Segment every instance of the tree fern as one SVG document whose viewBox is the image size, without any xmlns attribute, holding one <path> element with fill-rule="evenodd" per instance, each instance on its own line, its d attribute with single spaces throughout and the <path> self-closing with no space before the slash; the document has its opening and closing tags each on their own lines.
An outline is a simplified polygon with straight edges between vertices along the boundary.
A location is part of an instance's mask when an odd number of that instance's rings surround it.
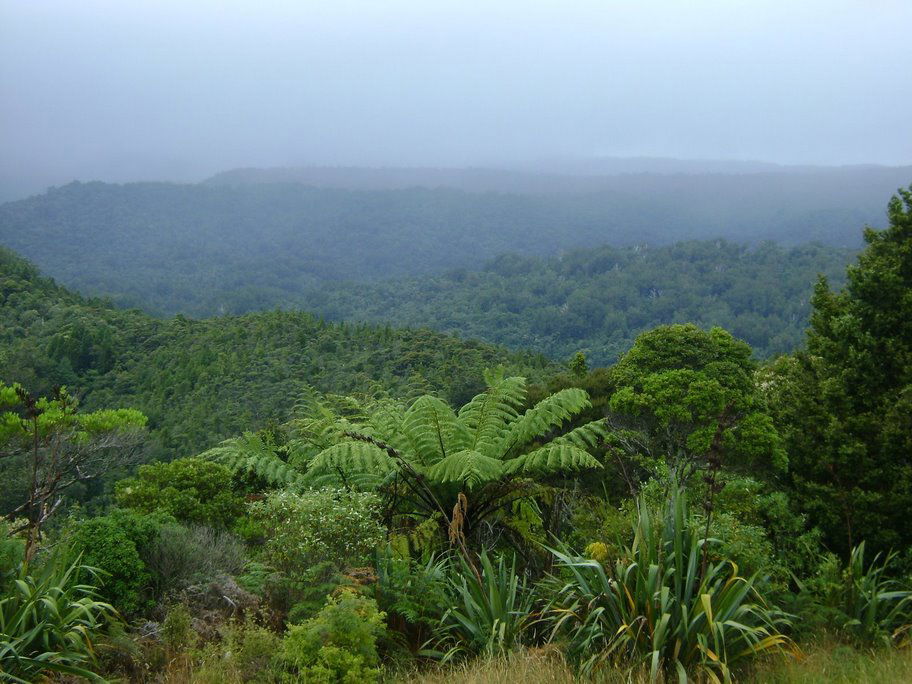
<svg viewBox="0 0 912 684">
<path fill-rule="evenodd" d="M 455 482 L 463 483 L 470 489 L 484 483 L 499 479 L 505 473 L 504 464 L 501 460 L 485 456 L 478 451 L 470 450 L 463 450 L 449 455 L 428 469 L 427 474 L 430 479 L 436 482 L 447 483 Z"/>
<path fill-rule="evenodd" d="M 486 376 L 490 386 L 455 413 L 447 403 L 431 395 L 420 396 L 408 407 L 386 399 L 365 404 L 363 418 L 346 403 L 347 417 L 327 409 L 327 404 L 310 402 L 311 415 L 295 420 L 296 439 L 289 444 L 293 463 L 306 465 L 306 481 L 310 486 L 337 485 L 362 488 L 385 488 L 400 505 L 415 506 L 409 514 L 426 515 L 430 511 L 445 518 L 452 525 L 458 501 L 465 501 L 467 493 L 476 505 L 461 509 L 458 539 L 465 543 L 463 532 L 470 534 L 480 520 L 505 514 L 504 503 L 532 496 L 535 489 L 526 478 L 573 473 L 601 465 L 589 452 L 606 433 L 603 421 L 592 421 L 560 436 L 561 427 L 591 405 L 587 393 L 580 389 L 567 389 L 546 398 L 520 416 L 518 410 L 526 399 L 526 383 L 522 377 L 504 377 L 502 371 Z M 536 440 L 545 443 L 531 448 Z"/>
<path fill-rule="evenodd" d="M 583 410 L 591 406 L 588 395 L 584 390 L 576 388 L 567 388 L 545 398 L 510 424 L 499 449 L 504 457 L 524 446 L 537 437 L 541 437 L 558 428 L 564 423 Z"/>
<path fill-rule="evenodd" d="M 602 467 L 599 461 L 583 449 L 568 443 L 552 443 L 546 446 L 505 462 L 505 470 L 512 474 L 537 475 L 548 475 L 565 472 L 574 472 L 582 469 Z"/>
<path fill-rule="evenodd" d="M 609 433 L 608 427 L 604 419 L 589 422 L 551 440 L 551 444 L 570 444 L 584 450 L 588 450 L 596 447 L 600 441 L 606 438 Z"/>
<path fill-rule="evenodd" d="M 397 470 L 397 465 L 387 452 L 370 442 L 356 441 L 349 439 L 323 450 L 313 460 L 307 474 L 308 481 L 312 484 L 317 483 L 324 484 L 330 480 L 341 481 L 342 484 L 351 484 L 355 482 L 379 482 Z"/>
<path fill-rule="evenodd" d="M 401 423 L 402 431 L 408 441 L 412 451 L 422 465 L 429 466 L 445 458 L 450 454 L 467 447 L 471 441 L 471 435 L 449 405 L 441 399 L 428 395 L 418 398 L 406 412 Z"/>
<path fill-rule="evenodd" d="M 499 379 L 484 392 L 476 396 L 459 411 L 459 419 L 472 435 L 470 447 L 492 457 L 497 447 L 502 440 L 509 424 L 518 417 L 517 408 L 523 404 L 526 394 L 524 378 L 516 377 Z"/>
</svg>

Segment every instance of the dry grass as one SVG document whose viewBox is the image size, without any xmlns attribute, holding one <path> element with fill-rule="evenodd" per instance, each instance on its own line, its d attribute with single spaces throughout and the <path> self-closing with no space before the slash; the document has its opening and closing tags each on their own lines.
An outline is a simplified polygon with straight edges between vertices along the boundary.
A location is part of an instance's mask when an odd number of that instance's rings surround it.
<svg viewBox="0 0 912 684">
<path fill-rule="evenodd" d="M 542 684 L 576 684 L 580 682 L 557 648 L 525 649 L 494 659 L 475 659 L 451 666 L 436 668 L 430 671 L 405 673 L 396 677 L 394 681 L 422 684 L 507 684 L 515 682 Z M 611 671 L 586 680 L 598 684 L 614 684 L 647 682 L 649 678 L 630 673 Z"/>
<path fill-rule="evenodd" d="M 805 654 L 798 660 L 789 659 L 766 662 L 757 667 L 748 681 L 776 684 L 854 684 L 858 683 L 895 684 L 912 682 L 912 648 L 898 649 L 885 648 L 861 650 L 838 644 L 818 644 L 807 648 Z"/>
<path fill-rule="evenodd" d="M 845 646 L 822 644 L 811 647 L 799 660 L 783 656 L 762 661 L 755 667 L 737 677 L 737 681 L 767 684 L 907 684 L 912 682 L 912 649 L 884 649 L 861 651 Z M 578 684 L 579 681 L 556 649 L 529 649 L 494 659 L 479 659 L 429 671 L 402 673 L 389 679 L 393 681 L 423 684 L 524 684 L 532 682 L 543 684 Z M 648 683 L 648 675 L 635 671 L 616 671 L 602 672 L 600 677 L 585 681 L 600 684 Z"/>
</svg>

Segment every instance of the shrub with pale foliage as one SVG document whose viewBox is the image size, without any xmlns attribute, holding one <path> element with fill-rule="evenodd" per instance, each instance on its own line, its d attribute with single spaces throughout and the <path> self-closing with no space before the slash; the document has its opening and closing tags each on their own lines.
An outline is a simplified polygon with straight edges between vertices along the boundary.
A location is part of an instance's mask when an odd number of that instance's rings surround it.
<svg viewBox="0 0 912 684">
<path fill-rule="evenodd" d="M 251 506 L 251 513 L 267 531 L 265 549 L 268 560 L 276 568 L 292 575 L 297 574 L 319 563 L 331 563 L 340 569 L 368 564 L 378 545 L 385 539 L 385 529 L 380 521 L 380 500 L 375 494 L 334 489 L 320 489 L 297 494 L 289 491 L 277 491 Z"/>
</svg>

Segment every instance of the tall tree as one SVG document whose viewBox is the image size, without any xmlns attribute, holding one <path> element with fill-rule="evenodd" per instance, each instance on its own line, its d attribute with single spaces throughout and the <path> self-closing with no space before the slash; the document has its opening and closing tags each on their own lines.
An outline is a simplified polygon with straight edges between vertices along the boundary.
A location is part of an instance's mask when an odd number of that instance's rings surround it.
<svg viewBox="0 0 912 684">
<path fill-rule="evenodd" d="M 912 506 L 912 185 L 892 198 L 888 206 L 889 226 L 884 230 L 864 229 L 865 250 L 848 270 L 847 286 L 840 292 L 832 292 L 823 277 L 816 286 L 806 352 L 778 362 L 770 373 L 768 388 L 789 446 L 793 482 L 803 507 L 824 531 L 831 546 L 845 553 L 862 540 L 879 550 L 912 544 L 912 529 L 907 518 Z"/>
<path fill-rule="evenodd" d="M 640 470 L 641 476 L 669 476 L 684 483 L 698 470 L 725 465 L 782 470 L 786 465 L 787 459 L 776 430 L 757 389 L 750 347 L 721 328 L 704 331 L 692 324 L 661 326 L 639 336 L 634 345 L 609 372 L 614 391 L 609 402 L 610 421 L 614 427 L 611 441 L 620 447 Z"/>
</svg>

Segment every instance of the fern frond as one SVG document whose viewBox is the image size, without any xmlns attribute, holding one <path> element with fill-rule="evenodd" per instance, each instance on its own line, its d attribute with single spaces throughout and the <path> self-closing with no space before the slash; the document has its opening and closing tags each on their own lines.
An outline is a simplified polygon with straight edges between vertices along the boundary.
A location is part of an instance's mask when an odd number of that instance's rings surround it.
<svg viewBox="0 0 912 684">
<path fill-rule="evenodd" d="M 401 426 L 403 435 L 407 438 L 410 450 L 414 455 L 414 460 L 424 466 L 432 465 L 452 453 L 466 448 L 471 440 L 470 434 L 447 403 L 428 394 L 417 399 L 405 413 Z"/>
<path fill-rule="evenodd" d="M 293 415 L 303 418 L 313 418 L 321 415 L 323 408 L 322 397 L 321 393 L 309 384 L 304 383 L 298 397 L 293 406 Z"/>
<path fill-rule="evenodd" d="M 513 451 L 520 448 L 536 438 L 543 436 L 557 428 L 583 410 L 591 406 L 588 395 L 584 390 L 577 388 L 567 388 L 545 398 L 536 404 L 510 425 L 499 449 L 501 454 L 506 457 Z"/>
<path fill-rule="evenodd" d="M 504 473 L 504 464 L 499 459 L 488 457 L 475 450 L 462 450 L 449 455 L 432 466 L 425 471 L 428 478 L 436 483 L 464 482 L 468 488 L 499 479 Z"/>
<path fill-rule="evenodd" d="M 307 486 L 318 489 L 328 487 L 347 487 L 363 491 L 370 491 L 375 490 L 382 486 L 386 480 L 385 477 L 373 474 L 365 473 L 354 473 L 346 474 L 344 477 L 337 472 L 327 472 L 319 474 L 315 473 L 307 475 Z"/>
<path fill-rule="evenodd" d="M 369 442 L 355 441 L 346 441 L 334 445 L 322 451 L 314 457 L 307 472 L 308 480 L 334 474 L 344 479 L 355 478 L 362 476 L 371 476 L 381 478 L 396 470 L 396 464 L 384 450 Z"/>
<path fill-rule="evenodd" d="M 526 394 L 524 377 L 510 377 L 500 379 L 484 392 L 474 397 L 471 401 L 461 408 L 458 415 L 459 419 L 471 435 L 470 448 L 480 452 L 487 456 L 494 457 L 506 431 L 507 426 L 518 417 L 517 409 L 524 402 Z"/>
<path fill-rule="evenodd" d="M 399 401 L 384 399 L 373 404 L 367 423 L 374 429 L 374 433 L 381 437 L 385 442 L 390 443 L 401 429 L 401 426 L 405 416 L 405 408 Z"/>
<path fill-rule="evenodd" d="M 602 467 L 600 462 L 586 451 L 576 446 L 566 443 L 553 443 L 546 446 L 505 462 L 505 471 L 510 474 L 537 475 L 545 475 L 574 472 L 583 469 Z"/>
<path fill-rule="evenodd" d="M 570 431 L 551 440 L 550 444 L 570 444 L 584 450 L 588 451 L 594 448 L 609 435 L 609 430 L 605 419 L 600 419 L 582 425 Z"/>
<path fill-rule="evenodd" d="M 272 486 L 301 486 L 304 482 L 304 475 L 277 456 L 273 450 L 255 433 L 247 432 L 240 437 L 226 440 L 219 445 L 203 453 L 199 457 L 219 462 L 238 473 L 252 473 L 261 478 Z"/>
</svg>

